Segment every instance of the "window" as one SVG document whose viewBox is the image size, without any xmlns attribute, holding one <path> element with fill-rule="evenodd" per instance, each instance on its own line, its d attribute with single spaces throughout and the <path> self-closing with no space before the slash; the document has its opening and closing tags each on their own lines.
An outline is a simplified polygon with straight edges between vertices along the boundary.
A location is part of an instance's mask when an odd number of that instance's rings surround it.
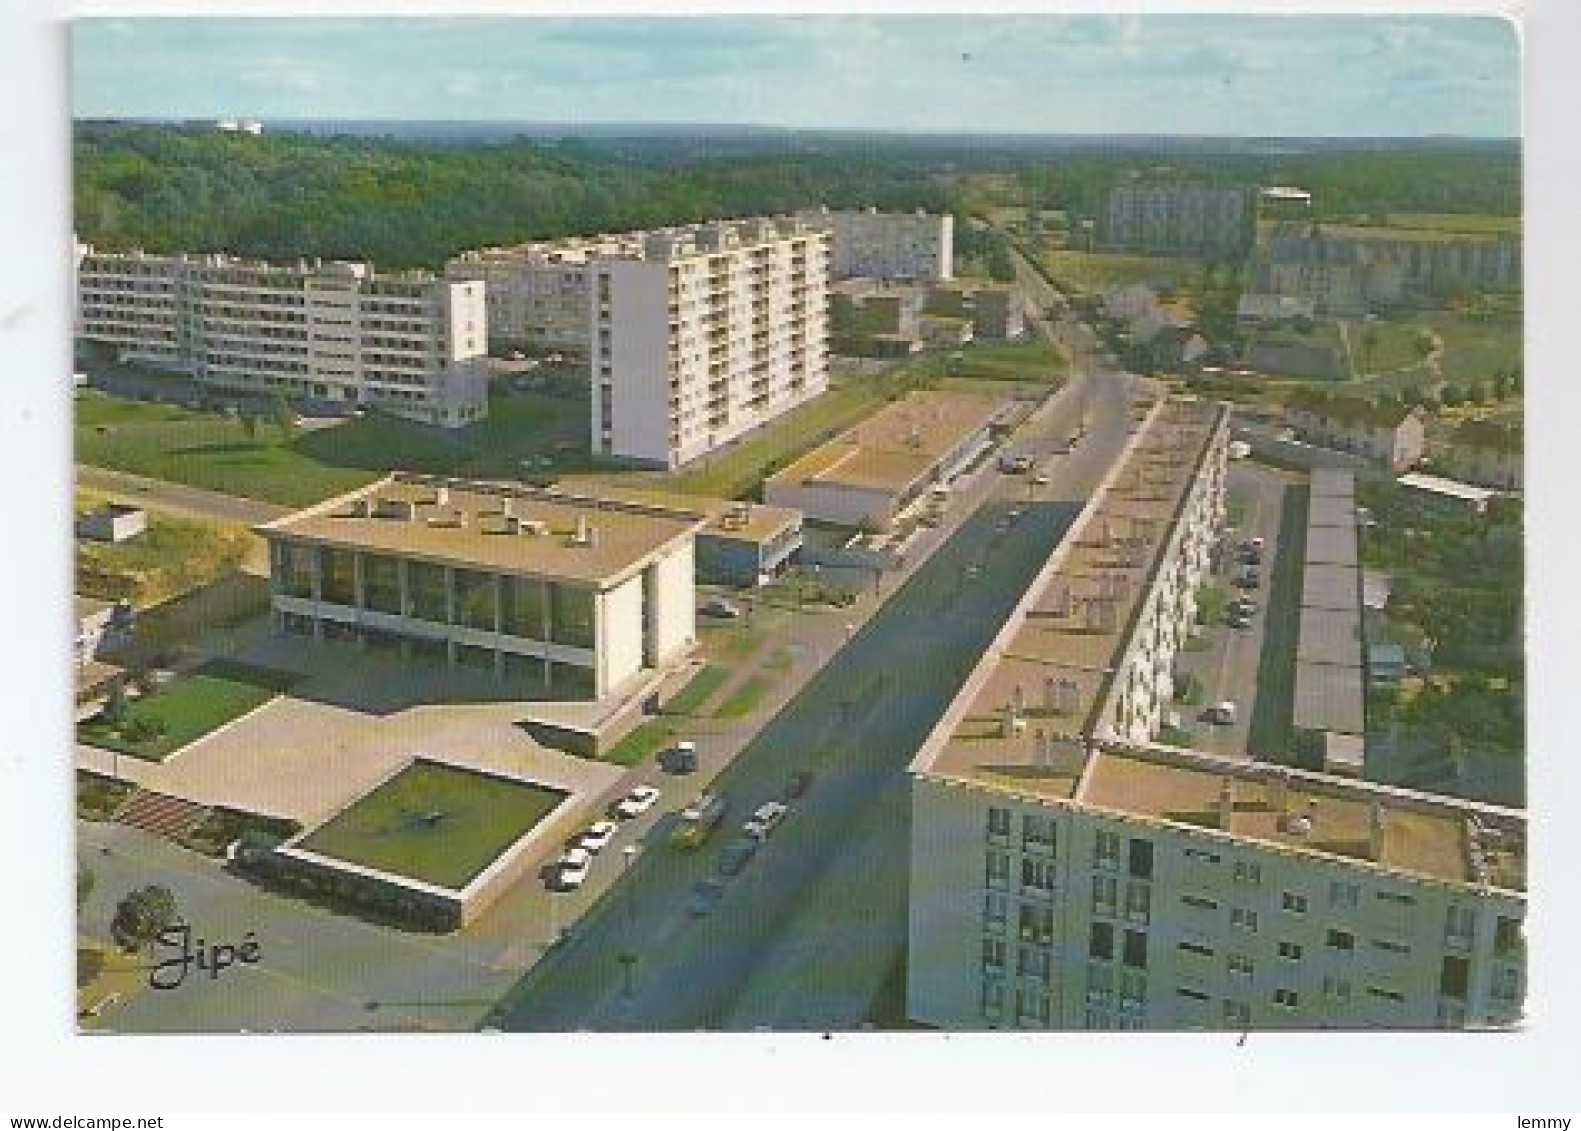
<svg viewBox="0 0 1581 1131">
<path fill-rule="evenodd" d="M 1495 953 L 1500 956 L 1506 956 L 1519 951 L 1522 945 L 1522 926 L 1520 920 L 1499 915 L 1496 924 L 1494 944 Z"/>
<path fill-rule="evenodd" d="M 1120 837 L 1115 833 L 1101 830 L 1095 833 L 1094 858 L 1094 867 L 1103 870 L 1118 870 L 1120 853 Z"/>
<path fill-rule="evenodd" d="M 1007 949 L 1004 940 L 996 938 L 984 938 L 983 943 L 983 965 L 986 971 L 1002 971 L 1006 962 Z"/>
<path fill-rule="evenodd" d="M 1231 915 L 1231 925 L 1252 933 L 1257 931 L 1257 912 L 1242 908 L 1233 908 Z"/>
<path fill-rule="evenodd" d="M 1284 911 L 1301 914 L 1307 912 L 1308 902 L 1305 896 L 1283 891 L 1281 901 L 1281 906 Z"/>
<path fill-rule="evenodd" d="M 1374 997 L 1402 1004 L 1405 1000 L 1404 994 L 1395 990 L 1375 986 L 1368 986 L 1368 994 Z"/>
<path fill-rule="evenodd" d="M 1018 949 L 1017 974 L 1024 976 L 1030 976 L 1047 979 L 1050 973 L 1050 952 L 1040 947 L 1023 946 Z"/>
<path fill-rule="evenodd" d="M 990 851 L 986 855 L 986 883 L 989 888 L 1004 889 L 1009 887 L 1009 856 L 1005 853 Z"/>
<path fill-rule="evenodd" d="M 1353 951 L 1355 946 L 1355 937 L 1353 933 L 1346 931 L 1334 929 L 1327 930 L 1325 942 L 1329 948 L 1345 951 Z"/>
<path fill-rule="evenodd" d="M 1261 884 L 1261 869 L 1259 864 L 1251 863 L 1244 861 L 1237 861 L 1234 866 L 1233 873 L 1233 879 L 1237 882 L 1252 885 Z"/>
<path fill-rule="evenodd" d="M 1357 908 L 1359 900 L 1359 885 L 1350 882 L 1334 881 L 1330 885 L 1330 906 L 1337 908 Z"/>
<path fill-rule="evenodd" d="M 990 840 L 1005 841 L 1009 839 L 1011 828 L 1011 814 L 1008 809 L 992 807 L 987 812 L 987 835 Z"/>
<path fill-rule="evenodd" d="M 1135 839 L 1129 841 L 1128 860 L 1128 874 L 1133 877 L 1144 879 L 1151 878 L 1153 869 L 1153 845 L 1150 841 Z"/>
<path fill-rule="evenodd" d="M 1004 896 L 993 893 L 985 894 L 983 917 L 985 930 L 991 933 L 1002 933 L 1006 930 L 1008 902 Z"/>
<path fill-rule="evenodd" d="M 1086 1011 L 1084 1020 L 1085 1028 L 1090 1031 L 1106 1031 L 1112 1029 L 1112 1022 L 1109 1014 L 1103 1011 L 1090 1009 Z"/>
<path fill-rule="evenodd" d="M 1224 1000 L 1224 1023 L 1230 1027 L 1249 1027 L 1251 1019 L 1249 1003 L 1228 999 Z"/>
<path fill-rule="evenodd" d="M 1444 957 L 1441 968 L 1440 987 L 1440 994 L 1447 997 L 1463 1000 L 1467 998 L 1469 983 L 1469 963 L 1466 958 L 1452 955 Z"/>
<path fill-rule="evenodd" d="M 1447 945 L 1457 948 L 1468 949 L 1472 944 L 1476 931 L 1476 914 L 1474 910 L 1451 905 L 1447 911 L 1445 936 Z"/>
<path fill-rule="evenodd" d="M 1273 999 L 1275 1004 L 1287 1009 L 1297 1009 L 1299 1001 L 1299 997 L 1297 991 L 1286 988 L 1279 988 L 1274 991 Z"/>
<path fill-rule="evenodd" d="M 1089 956 L 1093 958 L 1108 961 L 1112 960 L 1114 955 L 1114 925 L 1104 922 L 1096 922 L 1091 925 L 1089 944 Z"/>
<path fill-rule="evenodd" d="M 1221 860 L 1220 855 L 1206 850 L 1194 848 L 1185 848 L 1182 855 L 1187 859 L 1198 863 L 1211 864 L 1218 864 Z"/>
<path fill-rule="evenodd" d="M 1219 902 L 1210 898 L 1194 895 L 1182 895 L 1181 902 L 1186 905 L 1206 910 L 1216 910 Z"/>
<path fill-rule="evenodd" d="M 1301 960 L 1304 948 L 1299 944 L 1282 941 L 1278 943 L 1277 951 L 1280 958 L 1294 961 Z"/>
<path fill-rule="evenodd" d="M 1004 983 L 996 979 L 988 979 L 983 983 L 982 992 L 982 1011 L 985 1018 L 996 1019 L 1002 1015 L 1004 1002 Z"/>
<path fill-rule="evenodd" d="M 1119 988 L 1120 1006 L 1122 1010 L 1141 1008 L 1145 1003 L 1147 982 L 1145 975 L 1122 969 L 1119 978 Z"/>
<path fill-rule="evenodd" d="M 1201 1002 L 1207 1002 L 1211 1000 L 1210 995 L 1200 990 L 1187 987 L 1177 987 L 1177 995 L 1182 997 Z"/>
<path fill-rule="evenodd" d="M 1514 1002 L 1519 997 L 1520 972 L 1514 967 L 1506 966 L 1496 966 L 1493 971 L 1490 987 L 1490 995 L 1495 999 L 1506 1002 Z"/>
<path fill-rule="evenodd" d="M 1051 817 L 1032 815 L 1023 816 L 1022 827 L 1022 846 L 1024 851 L 1054 856 L 1056 848 L 1056 836 L 1054 823 Z"/>
<path fill-rule="evenodd" d="M 1089 964 L 1087 971 L 1087 1002 L 1106 1005 L 1112 1003 L 1114 991 L 1114 972 L 1112 967 L 1104 964 Z"/>
<path fill-rule="evenodd" d="M 1149 921 L 1150 911 L 1150 886 L 1147 882 L 1129 881 L 1126 886 L 1125 914 L 1127 919 L 1145 924 Z"/>
<path fill-rule="evenodd" d="M 1337 1002 L 1345 1002 L 1350 1000 L 1351 992 L 1351 983 L 1346 979 L 1326 975 L 1323 982 L 1323 992 L 1326 999 Z"/>
<path fill-rule="evenodd" d="M 1053 892 L 1055 886 L 1056 872 L 1053 861 L 1023 858 L 1021 866 L 1021 887 L 1024 892 L 1029 891 L 1041 894 Z"/>
<path fill-rule="evenodd" d="M 581 648 L 593 648 L 595 644 L 595 596 L 592 589 L 556 582 L 549 585 L 550 597 L 551 629 L 553 642 Z"/>
<path fill-rule="evenodd" d="M 1124 932 L 1123 951 L 1123 963 L 1127 966 L 1138 968 L 1145 968 L 1147 961 L 1147 945 L 1148 937 L 1146 932 L 1127 930 Z"/>
<path fill-rule="evenodd" d="M 1238 954 L 1229 954 L 1226 958 L 1226 969 L 1229 974 L 1242 977 L 1252 977 L 1255 970 L 1254 960 L 1249 956 Z"/>
<path fill-rule="evenodd" d="M 1052 944 L 1053 928 L 1053 908 L 1046 906 L 1022 903 L 1019 908 L 1018 927 L 1018 935 L 1023 940 L 1035 942 L 1045 946 Z"/>
<path fill-rule="evenodd" d="M 1375 948 L 1389 953 L 1402 954 L 1409 954 L 1411 949 L 1409 945 L 1394 939 L 1373 939 L 1372 943 Z"/>
<path fill-rule="evenodd" d="M 1092 892 L 1093 915 L 1114 915 L 1116 911 L 1118 886 L 1116 878 L 1103 876 L 1094 876 Z"/>
<path fill-rule="evenodd" d="M 1017 1023 L 1033 1023 L 1046 1026 L 1050 1018 L 1050 1000 L 1047 994 L 1025 988 L 1018 988 L 1017 993 Z"/>
<path fill-rule="evenodd" d="M 1215 953 L 1214 949 L 1204 944 L 1192 941 L 1181 941 L 1176 948 L 1184 952 L 1207 957 L 1212 957 Z"/>
<path fill-rule="evenodd" d="M 1374 894 L 1378 901 L 1390 902 L 1403 906 L 1414 905 L 1416 901 L 1414 896 L 1403 893 L 1388 891 L 1379 891 Z"/>
</svg>

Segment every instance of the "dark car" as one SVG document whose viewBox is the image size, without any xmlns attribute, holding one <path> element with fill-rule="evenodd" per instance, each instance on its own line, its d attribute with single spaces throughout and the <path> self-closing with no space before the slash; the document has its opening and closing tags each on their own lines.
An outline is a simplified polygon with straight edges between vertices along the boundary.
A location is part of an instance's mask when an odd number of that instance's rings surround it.
<svg viewBox="0 0 1581 1131">
<path fill-rule="evenodd" d="M 736 876 L 742 871 L 758 849 L 758 841 L 743 837 L 722 848 L 717 859 L 718 872 L 722 875 L 728 877 Z"/>
</svg>

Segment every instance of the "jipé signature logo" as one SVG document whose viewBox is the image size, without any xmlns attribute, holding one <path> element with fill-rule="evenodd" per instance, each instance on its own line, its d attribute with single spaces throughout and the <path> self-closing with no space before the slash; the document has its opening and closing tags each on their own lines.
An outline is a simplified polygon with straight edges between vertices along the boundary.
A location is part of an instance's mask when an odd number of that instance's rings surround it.
<svg viewBox="0 0 1581 1131">
<path fill-rule="evenodd" d="M 156 958 L 163 952 L 173 952 L 150 969 L 149 985 L 156 990 L 173 990 L 181 986 L 193 970 L 206 972 L 210 980 L 217 980 L 222 971 L 238 964 L 254 965 L 261 961 L 261 947 L 254 931 L 246 931 L 238 943 L 210 943 L 202 937 L 194 938 L 189 924 L 175 924 L 158 933 L 155 940 Z"/>
</svg>

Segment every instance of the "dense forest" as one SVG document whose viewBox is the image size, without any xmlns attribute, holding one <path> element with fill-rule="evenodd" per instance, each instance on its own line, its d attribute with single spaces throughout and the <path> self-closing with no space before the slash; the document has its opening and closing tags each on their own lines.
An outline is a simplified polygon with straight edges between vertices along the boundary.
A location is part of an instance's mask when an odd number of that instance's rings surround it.
<svg viewBox="0 0 1581 1131">
<path fill-rule="evenodd" d="M 493 244 L 795 209 L 815 205 L 968 211 L 975 206 L 968 173 L 1007 173 L 1027 204 L 1095 216 L 1108 187 L 1138 175 L 1219 183 L 1294 183 L 1314 191 L 1320 216 L 1405 211 L 1520 213 L 1520 148 L 1514 143 L 1403 143 L 1397 146 L 1310 144 L 1295 153 L 1237 145 L 1219 154 L 1167 145 L 1066 148 L 988 139 L 850 138 L 792 135 L 710 141 L 705 138 L 478 140 L 463 142 L 281 132 L 250 136 L 188 126 L 83 121 L 74 137 L 76 221 L 79 238 L 108 249 L 217 250 L 266 257 L 365 257 L 385 267 L 436 266 L 458 250 Z"/>
<path fill-rule="evenodd" d="M 201 128 L 87 124 L 78 126 L 74 147 L 77 233 L 80 239 L 106 249 L 220 250 L 269 258 L 305 255 L 367 258 L 385 267 L 437 266 L 457 250 L 602 230 L 623 230 L 725 216 L 763 214 L 812 206 L 944 209 L 945 191 L 907 162 L 839 155 L 765 153 L 664 168 L 574 140 L 547 144 L 523 141 L 462 145 L 283 133 L 254 137 Z"/>
</svg>

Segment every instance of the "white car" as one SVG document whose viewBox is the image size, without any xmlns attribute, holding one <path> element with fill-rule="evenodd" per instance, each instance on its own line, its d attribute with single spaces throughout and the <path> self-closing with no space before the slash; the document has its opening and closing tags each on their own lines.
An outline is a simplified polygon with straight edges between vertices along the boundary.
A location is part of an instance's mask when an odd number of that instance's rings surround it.
<svg viewBox="0 0 1581 1131">
<path fill-rule="evenodd" d="M 1051 482 L 1049 475 L 1045 473 L 1039 473 L 1031 479 L 1032 484 L 1036 486 L 1048 486 Z"/>
<path fill-rule="evenodd" d="M 769 802 L 758 807 L 743 828 L 743 833 L 750 838 L 761 841 L 765 840 L 785 817 L 789 811 L 787 806 L 779 802 Z"/>
<path fill-rule="evenodd" d="M 1226 700 L 1218 703 L 1209 708 L 1205 715 L 1208 722 L 1217 725 L 1233 725 L 1236 720 L 1236 706 L 1234 702 Z"/>
<path fill-rule="evenodd" d="M 587 878 L 592 859 L 591 853 L 584 848 L 577 847 L 567 850 L 556 863 L 556 873 L 557 886 L 562 890 L 574 890 L 580 888 Z"/>
<path fill-rule="evenodd" d="M 601 820 L 592 825 L 581 837 L 578 845 L 590 853 L 597 853 L 608 845 L 620 828 L 616 822 L 608 820 Z"/>
<path fill-rule="evenodd" d="M 659 790 L 650 786 L 639 786 L 616 804 L 613 811 L 615 816 L 622 819 L 631 819 L 639 816 L 649 810 L 657 801 L 661 795 Z"/>
</svg>

